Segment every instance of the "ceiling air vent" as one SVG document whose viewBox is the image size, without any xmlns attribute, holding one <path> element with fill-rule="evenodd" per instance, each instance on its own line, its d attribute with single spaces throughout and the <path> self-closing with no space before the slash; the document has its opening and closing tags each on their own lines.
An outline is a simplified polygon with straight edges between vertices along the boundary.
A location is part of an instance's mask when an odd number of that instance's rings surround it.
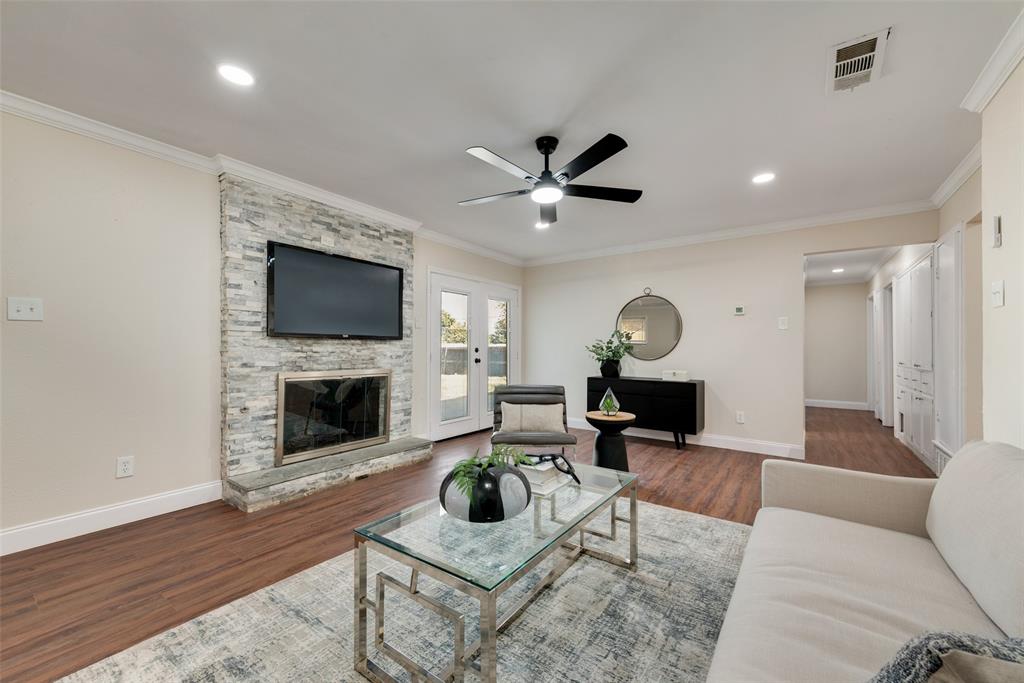
<svg viewBox="0 0 1024 683">
<path fill-rule="evenodd" d="M 827 81 L 828 92 L 846 91 L 880 78 L 886 45 L 892 31 L 891 27 L 833 46 L 829 51 L 829 63 Z"/>
</svg>

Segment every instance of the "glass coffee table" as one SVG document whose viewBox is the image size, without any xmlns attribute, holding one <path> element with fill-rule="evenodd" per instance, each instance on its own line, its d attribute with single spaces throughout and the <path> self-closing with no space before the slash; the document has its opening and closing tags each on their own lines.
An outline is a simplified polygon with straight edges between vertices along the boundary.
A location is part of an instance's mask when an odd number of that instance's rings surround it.
<svg viewBox="0 0 1024 683">
<path fill-rule="evenodd" d="M 367 610 L 373 610 L 375 619 L 374 638 L 376 649 L 408 671 L 413 681 L 463 681 L 467 666 L 478 670 L 485 683 L 497 681 L 496 636 L 524 611 L 531 601 L 585 553 L 634 571 L 637 564 L 637 476 L 631 473 L 578 464 L 574 466 L 581 484 L 570 481 L 545 496 L 534 496 L 525 512 L 510 520 L 489 524 L 467 523 L 446 514 L 435 498 L 355 529 L 354 634 L 354 667 L 362 676 L 375 681 L 395 681 L 387 671 L 368 657 Z M 439 674 L 432 673 L 385 639 L 384 588 L 395 591 L 451 622 L 454 628 L 454 652 L 452 662 Z M 418 577 L 422 573 L 479 601 L 480 621 L 479 638 L 467 645 L 464 614 L 418 590 Z M 560 551 L 562 556 L 548 573 L 500 616 L 497 612 L 497 598 L 543 561 Z M 411 568 L 409 582 L 398 580 L 382 571 L 377 574 L 372 598 L 367 591 L 367 548 Z M 585 545 L 588 534 L 617 541 L 617 521 L 629 525 L 629 559 Z M 587 529 L 589 523 L 610 508 L 609 530 Z M 619 497 L 629 494 L 629 517 L 618 516 L 616 508 Z"/>
</svg>

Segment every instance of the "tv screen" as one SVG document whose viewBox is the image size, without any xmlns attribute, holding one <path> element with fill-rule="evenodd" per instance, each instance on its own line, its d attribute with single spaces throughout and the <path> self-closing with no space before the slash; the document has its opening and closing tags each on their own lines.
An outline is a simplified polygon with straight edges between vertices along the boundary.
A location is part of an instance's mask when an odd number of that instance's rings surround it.
<svg viewBox="0 0 1024 683">
<path fill-rule="evenodd" d="M 270 241 L 267 245 L 268 291 L 268 335 L 276 336 L 328 337 L 362 339 L 401 339 L 403 335 L 403 269 Z"/>
</svg>

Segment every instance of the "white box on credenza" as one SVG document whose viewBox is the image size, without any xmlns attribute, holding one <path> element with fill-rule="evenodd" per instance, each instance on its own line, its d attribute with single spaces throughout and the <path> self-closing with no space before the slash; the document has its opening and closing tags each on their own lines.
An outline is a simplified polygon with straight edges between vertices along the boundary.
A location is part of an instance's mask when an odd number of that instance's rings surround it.
<svg viewBox="0 0 1024 683">
<path fill-rule="evenodd" d="M 682 370 L 662 370 L 662 379 L 666 381 L 689 381 L 689 375 L 688 371 Z"/>
</svg>

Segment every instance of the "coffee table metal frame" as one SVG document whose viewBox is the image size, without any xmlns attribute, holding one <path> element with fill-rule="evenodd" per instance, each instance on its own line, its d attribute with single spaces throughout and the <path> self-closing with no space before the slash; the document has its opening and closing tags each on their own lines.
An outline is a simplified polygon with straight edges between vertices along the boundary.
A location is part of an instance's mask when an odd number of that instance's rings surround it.
<svg viewBox="0 0 1024 683">
<path fill-rule="evenodd" d="M 433 683 L 462 683 L 467 665 L 478 670 L 483 681 L 493 683 L 497 680 L 496 640 L 498 635 L 523 613 L 528 605 L 584 554 L 635 571 L 637 566 L 638 520 L 637 478 L 576 523 L 567 527 L 541 552 L 490 590 L 486 590 L 419 559 L 410 556 L 356 532 L 354 560 L 354 669 L 371 681 L 391 683 L 397 680 L 368 656 L 367 610 L 373 610 L 375 619 L 374 640 L 378 649 L 409 672 L 412 682 L 429 681 Z M 454 659 L 440 675 L 432 673 L 385 640 L 384 599 L 385 585 L 454 623 Z M 477 600 L 480 612 L 480 638 L 466 646 L 464 615 L 418 590 L 418 580 L 420 572 Z M 520 579 L 560 549 L 566 553 L 545 576 L 524 596 L 500 616 L 497 612 L 497 598 Z M 368 596 L 367 548 L 410 567 L 411 575 L 408 584 L 380 571 L 377 575 L 373 599 Z M 629 524 L 629 560 L 604 551 L 586 546 L 585 538 L 588 534 L 611 540 L 617 540 L 617 521 Z M 549 518 L 559 523 L 553 497 L 540 496 L 534 503 L 534 525 L 539 528 L 542 502 L 550 500 Z M 610 507 L 611 511 L 609 531 L 586 529 L 586 525 Z M 616 511 L 618 498 L 629 493 L 629 518 L 619 516 Z M 569 539 L 578 532 L 578 543 Z"/>
</svg>

